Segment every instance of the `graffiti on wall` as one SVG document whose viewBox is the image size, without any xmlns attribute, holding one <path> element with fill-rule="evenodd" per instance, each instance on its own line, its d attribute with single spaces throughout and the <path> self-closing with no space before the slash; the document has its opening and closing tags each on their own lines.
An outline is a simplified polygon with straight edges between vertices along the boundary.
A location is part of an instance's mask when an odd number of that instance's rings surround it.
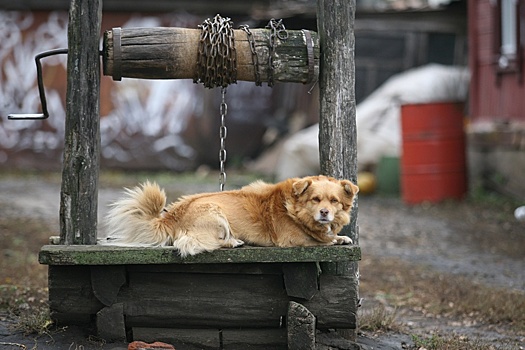
<svg viewBox="0 0 525 350">
<path fill-rule="evenodd" d="M 55 166 L 60 164 L 64 138 L 65 118 L 64 92 L 46 82 L 61 79 L 62 90 L 65 90 L 65 72 L 68 58 L 64 55 L 51 56 L 42 60 L 47 103 L 50 116 L 47 120 L 7 120 L 7 115 L 13 113 L 36 113 L 41 109 L 36 80 L 35 55 L 48 50 L 67 47 L 67 12 L 51 12 L 41 21 L 30 12 L 14 12 L 0 11 L 0 30 L 3 34 L 0 46 L 0 166 L 26 164 L 19 158 L 35 158 L 44 163 L 52 162 Z M 107 82 L 112 79 L 104 76 L 102 84 L 111 84 L 109 96 L 101 95 L 101 103 L 110 106 L 101 117 L 101 130 L 102 158 L 107 164 L 116 166 L 140 162 L 142 166 L 183 170 L 191 164 L 195 151 L 179 136 L 185 128 L 189 118 L 202 113 L 196 94 L 198 88 L 189 81 L 165 80 L 166 81 L 125 79 L 119 83 Z M 153 17 L 133 17 L 121 27 L 151 27 L 160 25 L 160 19 Z M 52 74 L 62 70 L 61 75 L 53 80 Z M 35 167 L 42 165 L 36 160 Z"/>
</svg>

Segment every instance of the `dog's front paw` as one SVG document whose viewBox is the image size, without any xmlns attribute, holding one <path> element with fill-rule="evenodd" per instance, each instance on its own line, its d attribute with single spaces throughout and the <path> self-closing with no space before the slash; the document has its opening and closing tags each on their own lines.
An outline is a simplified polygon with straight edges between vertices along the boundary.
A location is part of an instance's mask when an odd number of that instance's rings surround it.
<svg viewBox="0 0 525 350">
<path fill-rule="evenodd" d="M 239 239 L 232 239 L 232 246 L 233 248 L 242 246 L 246 243 L 245 242 Z"/>
<path fill-rule="evenodd" d="M 336 236 L 336 237 L 334 240 L 334 244 L 342 245 L 345 244 L 352 244 L 353 242 L 351 238 L 347 236 Z"/>
</svg>

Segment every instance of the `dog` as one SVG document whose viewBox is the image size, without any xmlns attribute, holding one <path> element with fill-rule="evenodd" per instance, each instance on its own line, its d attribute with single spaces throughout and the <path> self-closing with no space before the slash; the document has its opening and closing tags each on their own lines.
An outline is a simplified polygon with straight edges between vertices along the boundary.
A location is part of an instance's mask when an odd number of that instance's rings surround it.
<svg viewBox="0 0 525 350">
<path fill-rule="evenodd" d="M 338 235 L 342 228 L 350 222 L 350 215 L 354 199 L 360 189 L 350 181 L 320 175 L 301 178 L 293 178 L 274 184 L 257 181 L 240 189 L 213 193 L 204 193 L 185 196 L 166 207 L 166 194 L 157 184 L 148 182 L 134 188 L 126 190 L 126 196 L 112 204 L 107 217 L 108 239 L 106 244 L 132 246 L 172 246 L 178 249 L 182 257 L 223 248 L 234 248 L 244 245 L 287 247 L 328 245 L 353 243 L 349 237 Z"/>
</svg>

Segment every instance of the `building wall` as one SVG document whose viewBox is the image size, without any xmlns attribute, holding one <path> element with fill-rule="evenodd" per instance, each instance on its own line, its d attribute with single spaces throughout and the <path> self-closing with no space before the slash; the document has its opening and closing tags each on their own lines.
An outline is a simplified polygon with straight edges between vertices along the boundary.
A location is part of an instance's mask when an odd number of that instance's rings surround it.
<svg viewBox="0 0 525 350">
<path fill-rule="evenodd" d="M 499 68 L 498 63 L 499 53 L 497 8 L 494 7 L 495 1 L 487 0 L 469 0 L 469 63 L 471 71 L 470 100 L 470 124 L 468 130 L 468 151 L 470 182 L 471 186 L 489 189 L 525 201 L 525 181 L 523 181 L 523 169 L 525 169 L 525 65 L 518 60 L 519 65 L 505 71 Z M 520 17 L 520 26 L 525 27 L 523 13 Z M 523 55 L 523 43 L 518 47 L 518 54 Z"/>
<path fill-rule="evenodd" d="M 473 123 L 488 122 L 525 122 L 525 72 L 523 62 L 517 70 L 503 71 L 498 68 L 498 57 L 495 38 L 498 34 L 495 9 L 490 0 L 469 0 L 469 58 L 472 75 L 470 93 L 470 114 Z M 525 22 L 520 24 L 524 26 Z"/>
</svg>

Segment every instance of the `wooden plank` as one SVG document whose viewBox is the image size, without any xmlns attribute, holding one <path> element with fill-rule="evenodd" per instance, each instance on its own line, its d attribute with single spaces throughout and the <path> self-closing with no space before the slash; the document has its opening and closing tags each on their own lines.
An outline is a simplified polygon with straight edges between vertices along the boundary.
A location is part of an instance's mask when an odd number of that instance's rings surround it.
<svg viewBox="0 0 525 350">
<path fill-rule="evenodd" d="M 58 326 L 68 326 L 72 325 L 79 326 L 92 327 L 92 316 L 94 315 L 83 313 L 76 313 L 71 311 L 67 312 L 60 312 L 54 310 L 50 308 L 50 319 Z"/>
<path fill-rule="evenodd" d="M 111 342 L 115 341 L 122 342 L 126 341 L 126 332 L 124 316 L 123 311 L 123 306 L 120 302 L 109 307 L 105 307 L 97 313 L 96 318 L 97 336 L 102 339 Z"/>
<path fill-rule="evenodd" d="M 290 298 L 286 293 L 282 275 L 276 274 L 263 275 L 259 274 L 211 273 L 191 273 L 159 272 L 156 265 L 151 268 L 154 273 L 147 270 L 146 265 L 138 271 L 129 271 L 130 286 L 124 286 L 120 289 L 116 302 L 123 303 L 126 316 L 131 325 L 149 327 L 187 327 L 191 325 L 202 327 L 214 326 L 218 329 L 226 327 L 243 327 L 247 324 L 260 327 L 278 327 L 282 325 Z M 66 324 L 86 323 L 104 306 L 95 296 L 91 283 L 89 266 L 49 266 L 49 285 L 50 308 L 54 318 Z M 320 275 L 320 291 L 309 301 L 301 302 L 317 317 L 319 328 L 342 328 L 355 329 L 356 325 L 355 315 L 357 307 L 357 277 Z M 100 267 L 101 275 L 105 267 Z"/>
<path fill-rule="evenodd" d="M 60 230 L 61 244 L 96 244 L 97 224 L 98 182 L 100 151 L 99 102 L 100 80 L 99 35 L 101 27 L 102 0 L 72 0 L 70 6 L 68 32 L 68 58 L 66 104 L 65 144 L 62 177 L 60 211 Z"/>
<path fill-rule="evenodd" d="M 39 263 L 50 265 L 89 265 L 164 264 L 206 264 L 255 263 L 295 262 L 338 261 L 358 261 L 361 257 L 360 247 L 351 245 L 339 246 L 299 247 L 290 248 L 268 247 L 244 247 L 232 249 L 220 249 L 212 252 L 199 254 L 182 258 L 179 255 L 177 250 L 171 247 L 123 247 L 96 245 L 87 246 L 77 245 L 73 246 L 59 245 L 47 245 L 42 247 L 39 256 Z"/>
<path fill-rule="evenodd" d="M 321 329 L 335 328 L 356 329 L 357 297 L 357 291 L 358 279 L 352 276 L 340 276 L 320 275 L 320 291 L 310 300 L 300 302 L 317 317 L 317 327 Z"/>
<path fill-rule="evenodd" d="M 268 350 L 287 349 L 287 345 L 286 328 L 248 329 L 244 328 L 242 329 L 222 329 L 221 333 L 222 339 L 222 349 L 227 350 Z"/>
<path fill-rule="evenodd" d="M 313 262 L 308 263 L 284 263 L 283 266 L 284 282 L 286 290 L 288 296 L 302 299 L 309 300 L 318 292 L 318 276 L 319 272 L 318 265 Z"/>
<path fill-rule="evenodd" d="M 143 273 L 134 272 L 129 274 L 129 288 L 123 289 L 119 296 L 119 302 L 123 303 L 128 326 L 167 327 L 200 327 L 211 328 L 240 327 L 279 327 L 286 312 L 288 304 L 288 298 L 285 293 L 282 277 L 277 275 L 232 275 L 226 274 L 216 275 L 179 273 L 181 274 Z"/>
<path fill-rule="evenodd" d="M 91 283 L 89 267 L 85 266 L 49 266 L 49 306 L 53 319 L 57 320 L 62 324 L 83 324 L 90 321 L 91 316 L 95 314 L 103 308 L 103 304 L 96 298 L 93 292 Z"/>
<path fill-rule="evenodd" d="M 125 267 L 121 265 L 115 266 L 93 266 L 90 268 L 91 276 L 91 280 L 93 291 L 98 300 L 100 300 L 105 306 L 110 306 L 116 302 L 118 293 L 120 289 L 126 282 L 126 271 Z"/>
<path fill-rule="evenodd" d="M 354 269 L 355 261 L 340 261 L 335 264 L 331 262 L 319 262 L 320 269 L 322 274 L 331 275 L 341 276 L 350 275 L 354 274 L 356 277 L 357 279 L 357 274 L 354 273 Z"/>
<path fill-rule="evenodd" d="M 163 328 L 141 327 L 132 327 L 133 339 L 151 343 L 157 341 L 165 342 L 172 345 L 177 349 L 196 350 L 200 350 L 204 348 L 219 349 L 220 347 L 219 329 L 185 329 Z"/>
<path fill-rule="evenodd" d="M 315 317 L 304 305 L 291 301 L 289 304 L 287 319 L 287 328 L 288 350 L 316 350 L 315 340 L 316 342 L 316 321 Z"/>
<path fill-rule="evenodd" d="M 130 265 L 126 266 L 127 271 L 134 272 L 161 273 L 184 273 L 207 274 L 255 274 L 259 275 L 264 274 L 283 275 L 282 263 L 236 263 L 234 264 L 183 264 L 145 265 Z"/>
<path fill-rule="evenodd" d="M 114 76 L 118 81 L 120 77 L 154 79 L 193 79 L 196 75 L 196 65 L 198 54 L 198 48 L 201 29 L 160 27 L 158 28 L 125 28 L 121 29 L 120 52 L 115 58 L 115 46 L 113 30 L 106 31 L 104 35 L 103 52 L 103 69 L 104 75 Z M 319 43 L 317 33 L 310 32 L 311 38 L 307 39 L 303 31 L 297 30 L 287 30 L 288 38 L 284 40 L 276 39 L 274 62 L 274 80 L 282 82 L 294 82 L 307 83 L 317 80 L 319 69 Z M 256 81 L 252 55 L 246 32 L 236 29 L 234 33 L 237 62 L 237 80 Z M 258 59 L 260 78 L 263 82 L 268 80 L 269 43 L 270 29 L 250 29 L 255 43 L 255 49 Z M 312 66 L 313 72 L 309 71 L 307 40 L 313 57 Z"/>
<path fill-rule="evenodd" d="M 200 349 L 207 348 L 229 350 L 268 350 L 287 349 L 286 328 L 257 329 L 247 328 L 239 329 L 187 329 L 165 328 L 137 327 L 132 327 L 133 338 L 147 342 L 162 341 L 173 345 L 178 349 Z"/>
</svg>

